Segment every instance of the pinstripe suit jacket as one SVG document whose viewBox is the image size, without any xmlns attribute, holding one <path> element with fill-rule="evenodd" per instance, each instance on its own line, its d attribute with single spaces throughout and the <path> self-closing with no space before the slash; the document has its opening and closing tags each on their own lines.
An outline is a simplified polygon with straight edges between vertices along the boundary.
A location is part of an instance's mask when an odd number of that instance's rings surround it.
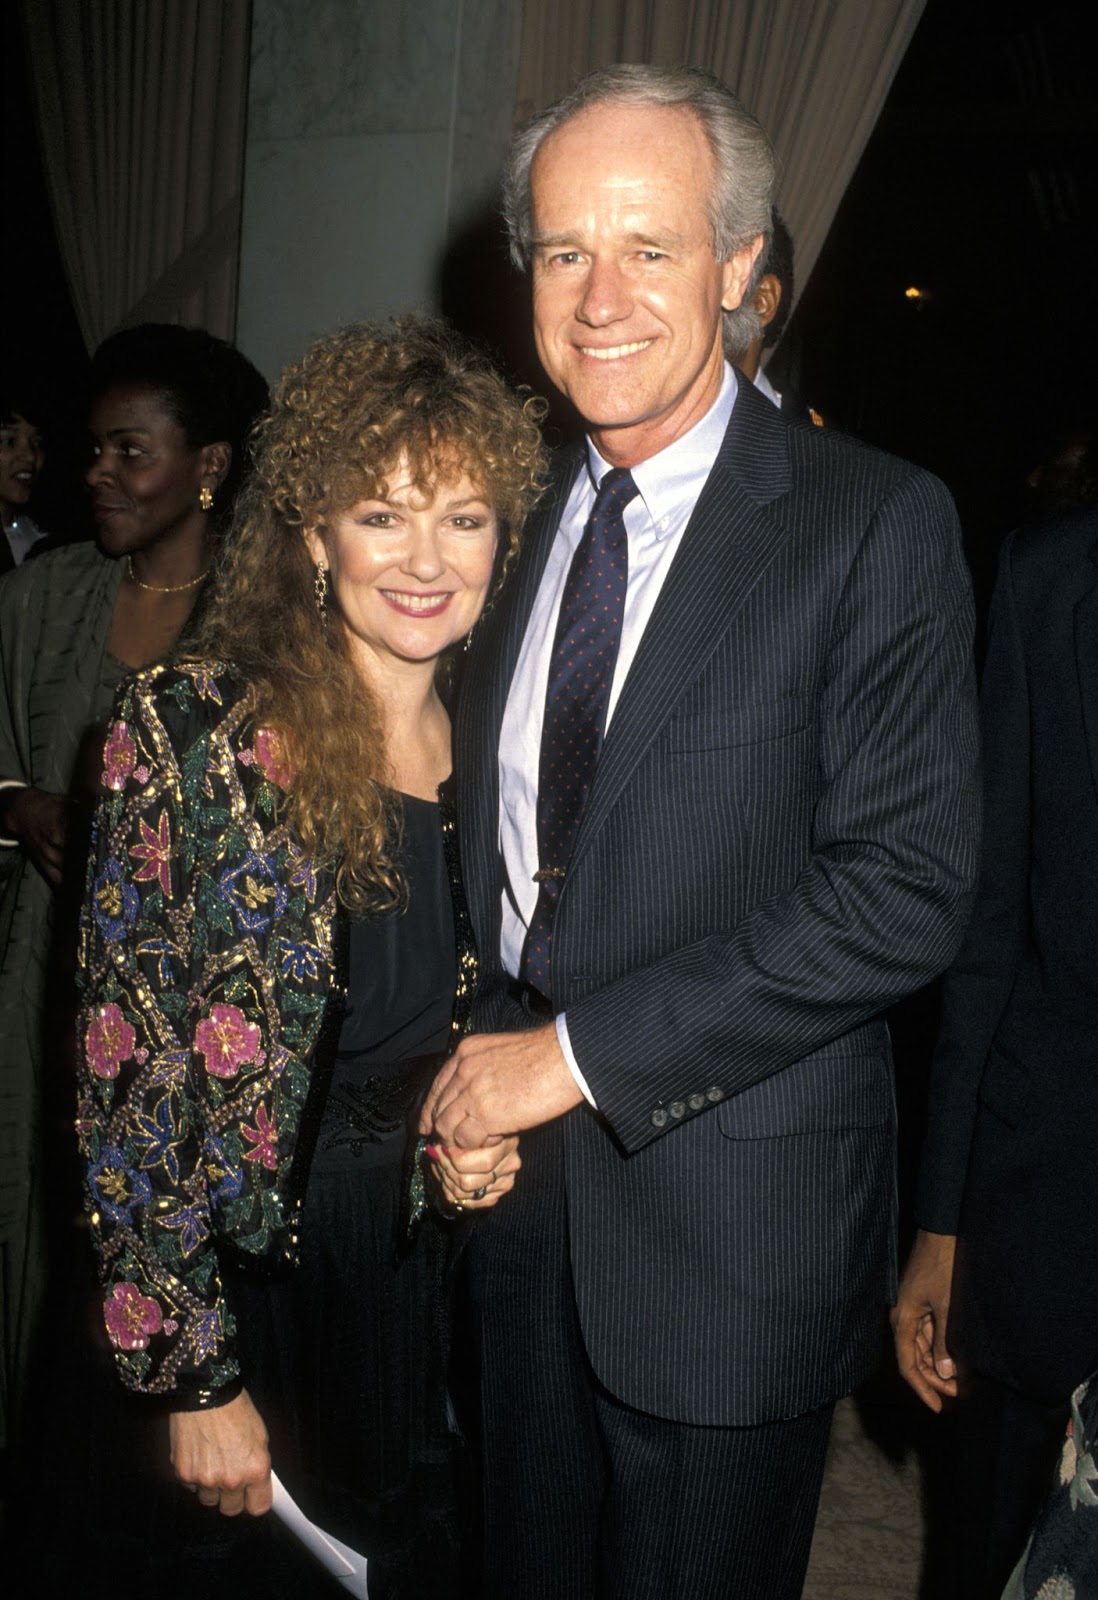
<svg viewBox="0 0 1098 1600">
<path fill-rule="evenodd" d="M 927 474 L 830 432 L 791 424 L 766 400 L 741 383 L 729 430 L 684 536 L 616 708 L 559 898 L 553 950 L 553 996 L 600 1112 L 582 1106 L 565 1119 L 566 1177 L 574 1280 L 585 1342 L 598 1379 L 628 1404 L 682 1422 L 740 1424 L 795 1415 L 850 1388 L 873 1361 L 893 1286 L 894 1122 L 890 1051 L 882 1010 L 947 965 L 962 933 L 975 869 L 978 824 L 970 594 L 949 495 Z M 509 602 L 488 619 L 469 659 L 456 730 L 462 851 L 485 978 L 473 1019 L 478 1031 L 530 1026 L 501 972 L 497 746 L 502 714 L 527 618 L 579 457 L 565 455 L 531 528 Z"/>
</svg>

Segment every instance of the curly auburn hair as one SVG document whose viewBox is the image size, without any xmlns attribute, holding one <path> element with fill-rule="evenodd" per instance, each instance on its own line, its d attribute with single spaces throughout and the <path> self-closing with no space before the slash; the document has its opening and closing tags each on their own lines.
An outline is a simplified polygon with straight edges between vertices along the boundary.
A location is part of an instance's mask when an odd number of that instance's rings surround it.
<svg viewBox="0 0 1098 1600">
<path fill-rule="evenodd" d="M 340 900 L 353 911 L 377 910 L 399 902 L 403 889 L 390 846 L 399 833 L 400 808 L 390 789 L 383 708 L 368 690 L 354 664 L 345 630 L 319 613 L 314 596 L 314 569 L 303 536 L 363 499 L 386 498 L 389 474 L 404 463 L 421 489 L 465 474 L 494 508 L 503 533 L 496 563 L 500 577 L 516 550 L 524 518 L 540 492 L 545 461 L 539 426 L 545 403 L 513 392 L 480 352 L 441 323 L 408 317 L 385 327 L 361 323 L 322 338 L 284 372 L 254 439 L 254 469 L 239 501 L 234 529 L 220 553 L 206 608 L 186 646 L 186 654 L 231 660 L 251 686 L 257 723 L 276 730 L 294 778 L 285 803 L 288 820 L 308 854 L 337 863 Z"/>
</svg>

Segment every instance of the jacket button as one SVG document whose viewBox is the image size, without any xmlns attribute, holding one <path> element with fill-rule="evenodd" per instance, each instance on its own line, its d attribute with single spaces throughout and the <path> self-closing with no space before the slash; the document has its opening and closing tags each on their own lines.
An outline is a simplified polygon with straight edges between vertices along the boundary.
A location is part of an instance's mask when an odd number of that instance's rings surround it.
<svg viewBox="0 0 1098 1600">
<path fill-rule="evenodd" d="M 699 1111 L 703 1109 L 707 1103 L 705 1095 L 699 1093 L 695 1093 L 689 1097 L 688 1104 L 691 1110 L 695 1111 Z"/>
<path fill-rule="evenodd" d="M 652 1112 L 650 1120 L 653 1126 L 657 1128 L 661 1128 L 665 1126 L 668 1120 L 668 1112 L 662 1108 L 658 1108 Z"/>
<path fill-rule="evenodd" d="M 676 1119 L 680 1119 L 685 1115 L 686 1109 L 685 1103 L 681 1101 L 676 1101 L 671 1103 L 668 1109 L 670 1116 Z"/>
<path fill-rule="evenodd" d="M 723 1090 L 718 1086 L 712 1086 L 706 1092 L 706 1098 L 709 1102 L 714 1104 L 720 1102 L 724 1097 Z"/>
</svg>

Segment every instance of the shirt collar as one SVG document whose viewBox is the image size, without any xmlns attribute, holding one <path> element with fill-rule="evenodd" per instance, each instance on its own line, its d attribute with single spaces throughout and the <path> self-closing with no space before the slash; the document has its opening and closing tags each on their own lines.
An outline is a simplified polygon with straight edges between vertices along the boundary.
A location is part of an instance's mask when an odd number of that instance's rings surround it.
<svg viewBox="0 0 1098 1600">
<path fill-rule="evenodd" d="M 669 536 L 684 523 L 683 511 L 691 511 L 713 466 L 725 435 L 737 395 L 737 377 L 731 365 L 725 361 L 721 390 L 709 410 L 691 429 L 656 454 L 633 467 L 631 472 L 654 528 L 656 538 L 661 540 Z M 588 436 L 586 461 L 592 493 L 610 467 Z"/>
<path fill-rule="evenodd" d="M 761 365 L 753 381 L 756 388 L 779 409 L 781 408 L 781 395 L 773 386 Z"/>
</svg>

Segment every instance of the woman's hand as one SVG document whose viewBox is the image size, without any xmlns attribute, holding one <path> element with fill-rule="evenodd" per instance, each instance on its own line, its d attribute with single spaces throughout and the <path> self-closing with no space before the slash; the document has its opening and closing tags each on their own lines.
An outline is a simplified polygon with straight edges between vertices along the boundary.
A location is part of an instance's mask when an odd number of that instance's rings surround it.
<svg viewBox="0 0 1098 1600">
<path fill-rule="evenodd" d="M 272 1503 L 271 1465 L 266 1427 L 245 1390 L 221 1408 L 171 1413 L 170 1420 L 171 1463 L 183 1487 L 196 1491 L 200 1503 L 231 1517 L 246 1511 L 255 1517 L 268 1511 Z"/>
<path fill-rule="evenodd" d="M 0 791 L 0 837 L 15 838 L 29 858 L 50 884 L 55 887 L 60 883 L 67 830 L 73 807 L 71 802 L 63 795 L 29 786 Z"/>
<path fill-rule="evenodd" d="M 513 1186 L 522 1161 L 518 1153 L 518 1135 L 491 1138 L 482 1148 L 465 1150 L 429 1142 L 425 1148 L 433 1164 L 433 1171 L 447 1203 L 460 1211 L 492 1208 Z"/>
</svg>

